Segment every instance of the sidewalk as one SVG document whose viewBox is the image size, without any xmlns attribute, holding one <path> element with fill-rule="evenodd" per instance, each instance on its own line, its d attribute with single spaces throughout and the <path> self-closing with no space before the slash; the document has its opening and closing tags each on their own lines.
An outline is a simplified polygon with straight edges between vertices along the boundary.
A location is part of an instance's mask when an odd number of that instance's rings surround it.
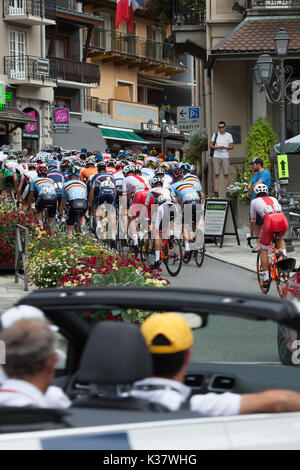
<svg viewBox="0 0 300 470">
<path fill-rule="evenodd" d="M 238 266 L 251 271 L 256 272 L 256 266 L 257 254 L 250 251 L 252 250 L 248 247 L 245 236 L 249 229 L 239 229 L 240 247 L 237 243 L 235 236 L 225 236 L 223 246 L 221 249 L 218 241 L 218 246 L 211 244 L 206 244 L 206 255 L 210 257 L 233 265 Z M 300 266 L 300 240 L 293 240 L 294 251 L 288 254 L 288 256 L 296 259 L 296 267 Z M 255 240 L 253 244 L 255 246 Z"/>
<path fill-rule="evenodd" d="M 24 291 L 24 284 L 20 279 L 18 285 L 15 281 L 15 276 L 10 271 L 8 275 L 6 271 L 0 271 L 0 314 L 12 306 L 21 298 L 28 295 L 30 291 Z"/>
</svg>

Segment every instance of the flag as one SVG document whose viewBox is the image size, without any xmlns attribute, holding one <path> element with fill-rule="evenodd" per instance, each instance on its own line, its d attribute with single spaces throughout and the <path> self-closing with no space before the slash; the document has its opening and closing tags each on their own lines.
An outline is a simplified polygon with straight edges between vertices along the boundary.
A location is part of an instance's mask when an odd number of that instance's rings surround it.
<svg viewBox="0 0 300 470">
<path fill-rule="evenodd" d="M 134 32 L 134 11 L 141 5 L 143 0 L 117 0 L 116 17 L 116 28 L 118 28 L 120 22 L 124 22 L 127 26 L 127 27 L 130 32 Z"/>
</svg>

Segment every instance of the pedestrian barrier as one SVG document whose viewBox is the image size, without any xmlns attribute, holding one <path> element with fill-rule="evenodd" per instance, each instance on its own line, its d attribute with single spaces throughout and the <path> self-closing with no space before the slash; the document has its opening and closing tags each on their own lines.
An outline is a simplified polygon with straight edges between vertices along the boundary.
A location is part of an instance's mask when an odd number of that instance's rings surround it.
<svg viewBox="0 0 300 470">
<path fill-rule="evenodd" d="M 18 224 L 17 226 L 16 224 L 15 245 L 15 283 L 18 283 L 20 278 L 24 283 L 24 290 L 28 292 L 28 282 L 27 275 L 25 267 L 25 252 L 28 245 L 29 237 L 29 229 Z"/>
</svg>

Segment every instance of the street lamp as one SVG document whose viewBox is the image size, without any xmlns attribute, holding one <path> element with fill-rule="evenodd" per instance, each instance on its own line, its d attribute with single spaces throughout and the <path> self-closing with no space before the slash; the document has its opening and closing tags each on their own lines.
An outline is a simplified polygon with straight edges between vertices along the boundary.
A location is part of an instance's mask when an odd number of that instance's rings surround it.
<svg viewBox="0 0 300 470">
<path fill-rule="evenodd" d="M 286 107 L 286 102 L 292 102 L 291 96 L 289 96 L 288 91 L 292 84 L 290 80 L 293 70 L 291 66 L 285 66 L 284 62 L 287 55 L 290 38 L 284 28 L 280 28 L 274 39 L 276 49 L 279 61 L 279 64 L 274 66 L 273 61 L 270 55 L 266 53 L 260 55 L 256 63 L 254 70 L 256 82 L 264 92 L 269 102 L 273 104 L 279 104 L 280 112 L 280 151 L 282 155 L 285 154 L 286 124 L 286 117 L 285 113 Z M 279 203 L 281 203 L 283 211 L 289 221 L 289 200 L 287 196 L 287 190 L 288 180 L 281 180 L 280 183 L 281 190 Z M 290 225 L 285 238 L 287 246 L 287 251 L 293 251 L 291 230 Z"/>
<path fill-rule="evenodd" d="M 165 138 L 167 125 L 167 121 L 165 119 L 161 119 L 158 125 L 159 129 L 160 127 L 161 135 L 161 152 L 164 153 L 165 148 Z M 155 127 L 155 124 L 153 120 L 151 118 L 147 123 L 147 128 L 151 131 L 153 131 Z"/>
</svg>

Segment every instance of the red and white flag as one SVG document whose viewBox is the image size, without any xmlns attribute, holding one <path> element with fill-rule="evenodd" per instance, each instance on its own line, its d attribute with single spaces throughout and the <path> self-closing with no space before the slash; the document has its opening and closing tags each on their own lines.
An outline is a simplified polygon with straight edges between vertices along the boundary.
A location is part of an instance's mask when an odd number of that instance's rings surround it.
<svg viewBox="0 0 300 470">
<path fill-rule="evenodd" d="M 116 27 L 118 30 L 120 22 L 122 22 L 126 24 L 128 29 L 130 32 L 134 32 L 134 11 L 141 5 L 142 1 L 143 0 L 117 0 L 116 15 Z"/>
</svg>

